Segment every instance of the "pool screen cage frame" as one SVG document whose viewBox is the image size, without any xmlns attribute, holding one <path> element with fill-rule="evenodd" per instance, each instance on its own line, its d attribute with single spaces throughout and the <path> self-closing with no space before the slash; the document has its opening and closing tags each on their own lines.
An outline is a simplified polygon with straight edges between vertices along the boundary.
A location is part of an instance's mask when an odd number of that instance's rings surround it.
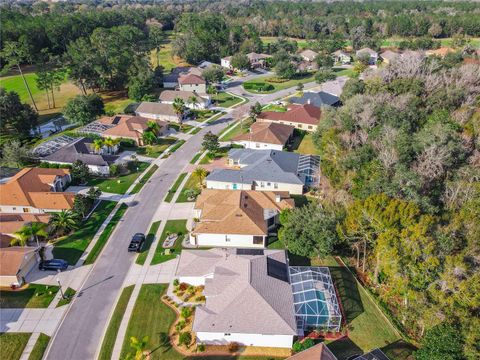
<svg viewBox="0 0 480 360">
<path fill-rule="evenodd" d="M 296 316 L 298 330 L 308 330 L 339 331 L 342 323 L 342 317 L 340 307 L 331 275 L 328 267 L 304 266 L 289 266 L 289 277 L 294 299 L 295 316 Z M 325 308 L 328 312 L 328 316 L 325 315 Z M 323 293 L 324 297 L 322 298 L 319 292 Z"/>
</svg>

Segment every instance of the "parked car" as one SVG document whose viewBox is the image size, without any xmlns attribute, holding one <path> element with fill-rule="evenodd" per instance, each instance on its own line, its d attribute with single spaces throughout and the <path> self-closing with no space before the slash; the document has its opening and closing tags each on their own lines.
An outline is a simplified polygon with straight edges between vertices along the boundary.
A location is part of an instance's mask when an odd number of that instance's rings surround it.
<svg viewBox="0 0 480 360">
<path fill-rule="evenodd" d="M 69 265 L 65 260 L 61 259 L 52 259 L 50 260 L 45 260 L 40 262 L 39 265 L 39 269 L 43 271 L 50 270 L 57 270 L 63 271 L 67 269 Z"/>
<path fill-rule="evenodd" d="M 139 252 L 142 250 L 145 240 L 145 235 L 141 233 L 136 233 L 132 238 L 128 247 L 128 251 L 131 252 Z"/>
</svg>

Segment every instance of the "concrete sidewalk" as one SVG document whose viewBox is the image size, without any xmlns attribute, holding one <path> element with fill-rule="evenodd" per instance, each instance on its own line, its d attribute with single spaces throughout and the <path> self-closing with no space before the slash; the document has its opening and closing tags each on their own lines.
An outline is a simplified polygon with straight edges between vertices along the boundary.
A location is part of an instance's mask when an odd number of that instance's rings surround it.
<svg viewBox="0 0 480 360">
<path fill-rule="evenodd" d="M 42 332 L 49 336 L 52 336 L 56 328 L 60 322 L 67 307 L 63 306 L 58 308 L 52 308 L 32 309 L 28 308 L 22 309 L 0 309 L 0 332 L 25 332 L 29 333 L 38 332 Z"/>
</svg>

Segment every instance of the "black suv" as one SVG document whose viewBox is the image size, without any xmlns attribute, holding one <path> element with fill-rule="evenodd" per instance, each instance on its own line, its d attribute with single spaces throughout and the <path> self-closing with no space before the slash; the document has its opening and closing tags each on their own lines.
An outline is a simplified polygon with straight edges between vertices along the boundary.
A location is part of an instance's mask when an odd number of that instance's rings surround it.
<svg viewBox="0 0 480 360">
<path fill-rule="evenodd" d="M 136 233 L 132 238 L 128 247 L 128 251 L 131 252 L 140 252 L 142 249 L 143 245 L 145 241 L 145 235 L 141 233 Z"/>
</svg>

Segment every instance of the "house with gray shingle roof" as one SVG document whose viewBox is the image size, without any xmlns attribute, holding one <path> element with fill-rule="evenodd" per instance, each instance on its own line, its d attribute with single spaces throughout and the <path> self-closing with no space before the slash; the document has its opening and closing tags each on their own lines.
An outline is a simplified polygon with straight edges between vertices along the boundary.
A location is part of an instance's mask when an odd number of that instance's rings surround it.
<svg viewBox="0 0 480 360">
<path fill-rule="evenodd" d="M 302 96 L 294 97 L 290 98 L 290 103 L 299 104 L 303 105 L 304 104 L 310 104 L 314 106 L 319 108 L 327 106 L 338 106 L 340 103 L 340 98 L 332 94 L 322 91 L 318 92 L 304 92 Z"/>
<path fill-rule="evenodd" d="M 305 186 L 317 186 L 319 179 L 319 157 L 314 155 L 303 155 L 289 152 L 273 150 L 231 149 L 228 154 L 228 160 L 229 168 L 225 169 L 215 169 L 206 178 L 206 188 L 213 189 L 253 190 L 262 191 L 287 191 L 291 194 L 302 194 Z"/>
</svg>

